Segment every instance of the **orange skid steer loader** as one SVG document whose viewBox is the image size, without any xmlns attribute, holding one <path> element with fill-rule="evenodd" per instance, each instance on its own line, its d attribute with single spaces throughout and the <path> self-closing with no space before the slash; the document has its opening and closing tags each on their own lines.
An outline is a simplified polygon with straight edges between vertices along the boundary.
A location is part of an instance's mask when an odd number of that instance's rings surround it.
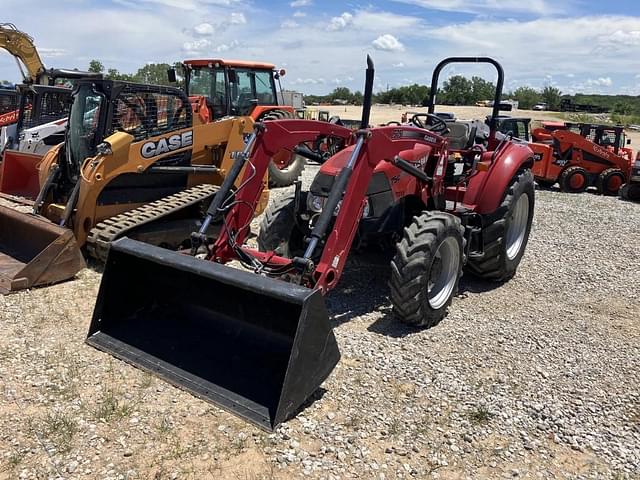
<svg viewBox="0 0 640 480">
<path fill-rule="evenodd" d="M 493 58 L 446 58 L 434 71 L 428 113 L 405 125 L 368 128 L 374 75 L 372 59 L 368 63 L 361 128 L 356 131 L 335 124 L 309 120 L 281 120 L 254 124 L 254 131 L 213 200 L 199 229 L 192 234 L 191 256 L 162 249 L 125 238 L 113 243 L 105 268 L 87 342 L 270 430 L 290 417 L 323 382 L 340 358 L 323 297 L 337 286 L 356 238 L 363 243 L 378 238 L 396 239 L 396 253 L 391 265 L 390 296 L 396 318 L 412 326 L 431 327 L 444 318 L 455 294 L 464 267 L 483 279 L 506 281 L 515 274 L 526 247 L 534 211 L 533 154 L 526 144 L 496 131 L 504 74 L 502 68 Z M 478 143 L 474 131 L 458 147 L 449 143 L 450 125 L 433 113 L 440 72 L 448 63 L 479 62 L 492 64 L 499 74 L 489 136 Z M 291 152 L 300 144 L 312 143 L 319 137 L 339 138 L 346 147 L 325 161 L 307 192 L 299 184 L 294 193 L 270 205 L 260 227 L 257 250 L 246 243 L 272 155 L 283 148 Z M 206 233 L 209 224 L 222 218 L 223 228 L 214 243 Z M 224 265 L 231 262 L 242 265 L 245 270 Z M 241 177 L 240 187 L 230 188 Z"/>
<path fill-rule="evenodd" d="M 76 86 L 65 141 L 48 152 L 41 161 L 19 152 L 6 151 L 2 168 L 0 194 L 6 199 L 29 205 L 33 213 L 20 213 L 9 207 L 0 207 L 0 293 L 53 283 L 71 278 L 85 265 L 80 248 L 99 261 L 104 261 L 112 241 L 124 235 L 167 248 L 178 248 L 188 241 L 191 232 L 198 226 L 203 210 L 210 201 L 233 163 L 231 152 L 243 149 L 245 136 L 252 132 L 253 121 L 248 117 L 229 118 L 214 122 L 194 125 L 188 97 L 181 89 L 108 80 L 80 80 Z M 259 208 L 266 206 L 267 190 Z"/>
</svg>

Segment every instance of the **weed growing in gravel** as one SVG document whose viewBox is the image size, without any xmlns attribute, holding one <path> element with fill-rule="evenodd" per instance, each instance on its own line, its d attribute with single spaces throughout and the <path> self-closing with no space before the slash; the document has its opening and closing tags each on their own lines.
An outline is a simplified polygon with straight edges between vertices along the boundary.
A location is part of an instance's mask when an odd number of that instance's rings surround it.
<svg viewBox="0 0 640 480">
<path fill-rule="evenodd" d="M 94 412 L 95 419 L 103 419 L 108 422 L 113 419 L 121 419 L 129 416 L 134 410 L 133 404 L 120 398 L 119 392 L 111 386 L 108 386 L 98 403 Z"/>
<path fill-rule="evenodd" d="M 72 441 L 78 429 L 76 419 L 64 412 L 58 411 L 50 412 L 36 425 L 32 423 L 29 425 L 37 437 L 43 438 L 52 443 L 58 453 L 66 453 L 70 451 Z"/>
<path fill-rule="evenodd" d="M 493 415 L 486 407 L 482 406 L 478 406 L 476 409 L 469 413 L 469 417 L 472 423 L 479 425 L 487 424 L 491 419 Z"/>
<path fill-rule="evenodd" d="M 160 419 L 156 428 L 159 433 L 163 436 L 165 436 L 169 434 L 173 429 L 173 425 L 170 419 L 167 415 L 163 415 Z"/>
<path fill-rule="evenodd" d="M 22 462 L 26 455 L 26 452 L 19 451 L 18 449 L 12 448 L 11 452 L 7 458 L 7 465 L 0 469 L 0 472 L 5 471 L 14 471 Z"/>
<path fill-rule="evenodd" d="M 397 435 L 401 433 L 403 428 L 403 423 L 401 419 L 396 417 L 394 417 L 391 422 L 389 428 L 389 435 L 393 436 Z"/>
</svg>

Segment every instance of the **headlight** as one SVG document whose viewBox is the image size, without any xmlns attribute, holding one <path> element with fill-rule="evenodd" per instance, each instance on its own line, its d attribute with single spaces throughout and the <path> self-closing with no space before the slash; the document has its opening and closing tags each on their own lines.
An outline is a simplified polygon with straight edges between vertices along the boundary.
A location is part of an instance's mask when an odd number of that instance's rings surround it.
<svg viewBox="0 0 640 480">
<path fill-rule="evenodd" d="M 317 196 L 309 192 L 307 196 L 307 210 L 318 213 L 322 211 L 325 199 L 324 197 Z"/>
<path fill-rule="evenodd" d="M 320 213 L 324 207 L 324 204 L 326 200 L 326 197 L 317 196 L 309 192 L 307 196 L 307 208 L 310 212 Z M 365 218 L 369 216 L 370 212 L 370 208 L 369 199 L 367 198 L 364 205 L 362 217 Z M 340 200 L 337 205 L 333 213 L 334 216 L 337 216 L 341 208 L 342 200 Z"/>
</svg>

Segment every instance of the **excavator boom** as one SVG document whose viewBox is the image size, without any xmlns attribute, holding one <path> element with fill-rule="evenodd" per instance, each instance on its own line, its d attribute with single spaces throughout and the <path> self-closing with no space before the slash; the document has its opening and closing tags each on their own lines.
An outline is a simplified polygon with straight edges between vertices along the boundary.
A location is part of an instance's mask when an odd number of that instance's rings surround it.
<svg viewBox="0 0 640 480">
<path fill-rule="evenodd" d="M 27 71 L 22 72 L 26 83 L 38 83 L 39 77 L 45 73 L 45 67 L 35 46 L 33 40 L 29 35 L 19 30 L 12 23 L 0 23 L 0 47 L 6 50 L 18 60 L 26 67 Z"/>
</svg>

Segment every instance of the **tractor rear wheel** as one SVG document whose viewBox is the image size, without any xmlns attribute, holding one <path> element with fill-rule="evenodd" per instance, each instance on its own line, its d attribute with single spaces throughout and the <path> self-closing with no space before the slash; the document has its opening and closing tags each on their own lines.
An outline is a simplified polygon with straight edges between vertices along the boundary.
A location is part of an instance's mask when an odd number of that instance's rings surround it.
<svg viewBox="0 0 640 480">
<path fill-rule="evenodd" d="M 560 187 L 563 192 L 572 193 L 581 193 L 585 191 L 589 183 L 587 172 L 584 168 L 576 166 L 572 166 L 563 171 L 559 178 Z"/>
<path fill-rule="evenodd" d="M 306 162 L 304 157 L 290 152 L 283 151 L 277 153 L 275 158 L 271 161 L 268 168 L 269 182 L 269 187 L 283 187 L 291 185 L 299 178 L 304 168 Z M 270 120 L 291 119 L 295 117 L 290 112 L 282 110 L 273 110 L 264 115 L 261 120 Z"/>
<path fill-rule="evenodd" d="M 304 242 L 304 236 L 296 221 L 295 198 L 293 191 L 290 194 L 271 202 L 265 211 L 259 229 L 257 240 L 259 250 L 265 252 L 272 251 L 281 257 L 292 258 L 295 256 L 301 256 L 304 252 L 305 247 Z"/>
<path fill-rule="evenodd" d="M 482 254 L 477 256 L 470 256 L 467 265 L 467 270 L 479 277 L 499 281 L 506 281 L 514 275 L 525 251 L 528 241 L 532 223 L 534 210 L 534 178 L 529 169 L 518 172 L 512 179 L 501 204 L 494 213 L 483 216 L 483 232 L 484 250 Z"/>
<path fill-rule="evenodd" d="M 464 230 L 458 218 L 450 214 L 437 212 L 425 212 L 414 218 L 413 222 L 405 229 L 403 239 L 396 245 L 397 251 L 391 263 L 390 295 L 394 314 L 401 322 L 415 326 L 430 328 L 439 323 L 446 314 L 458 287 L 459 278 L 462 274 L 464 243 Z"/>
<path fill-rule="evenodd" d="M 620 188 L 619 193 L 621 198 L 625 200 L 640 201 L 640 183 L 627 183 Z"/>
<path fill-rule="evenodd" d="M 598 193 L 609 196 L 616 196 L 621 187 L 625 182 L 625 176 L 621 169 L 610 168 L 601 172 L 596 183 Z"/>
</svg>

